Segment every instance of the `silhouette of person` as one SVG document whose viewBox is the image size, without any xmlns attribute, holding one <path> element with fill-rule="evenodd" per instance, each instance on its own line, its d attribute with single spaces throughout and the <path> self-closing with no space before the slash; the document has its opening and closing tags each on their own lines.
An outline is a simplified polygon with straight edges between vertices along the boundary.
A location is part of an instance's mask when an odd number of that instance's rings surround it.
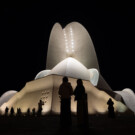
<svg viewBox="0 0 135 135">
<path fill-rule="evenodd" d="M 11 107 L 10 114 L 12 117 L 14 114 L 14 109 L 15 108 Z"/>
<path fill-rule="evenodd" d="M 59 88 L 58 94 L 59 93 L 61 101 L 60 112 L 60 124 L 63 126 L 68 126 L 72 124 L 71 117 L 71 107 L 70 109 L 71 103 L 71 96 L 73 93 L 73 89 L 70 82 L 68 82 L 68 78 L 67 77 L 63 77 L 63 81 Z"/>
<path fill-rule="evenodd" d="M 113 105 L 114 103 L 110 97 L 107 103 L 108 105 L 108 117 L 113 118 L 115 117 L 114 109 Z"/>
<path fill-rule="evenodd" d="M 32 110 L 32 115 L 35 116 L 36 115 L 36 111 L 34 107 Z"/>
<path fill-rule="evenodd" d="M 5 114 L 7 117 L 9 109 L 7 106 L 5 109 Z"/>
<path fill-rule="evenodd" d="M 30 116 L 30 108 L 27 109 L 27 114 L 25 115 Z"/>
<path fill-rule="evenodd" d="M 42 105 L 44 105 L 44 103 L 40 98 L 38 105 L 38 116 L 40 116 L 42 112 Z"/>
<path fill-rule="evenodd" d="M 77 81 L 77 85 L 75 89 L 73 94 L 75 95 L 75 101 L 77 101 L 77 112 L 78 126 L 81 126 L 88 125 L 88 114 L 87 99 L 87 94 L 85 93 L 85 89 L 83 85 L 83 83 L 81 79 L 78 79 Z"/>
<path fill-rule="evenodd" d="M 22 112 L 21 113 L 21 108 L 17 108 L 17 116 L 21 116 Z"/>
</svg>

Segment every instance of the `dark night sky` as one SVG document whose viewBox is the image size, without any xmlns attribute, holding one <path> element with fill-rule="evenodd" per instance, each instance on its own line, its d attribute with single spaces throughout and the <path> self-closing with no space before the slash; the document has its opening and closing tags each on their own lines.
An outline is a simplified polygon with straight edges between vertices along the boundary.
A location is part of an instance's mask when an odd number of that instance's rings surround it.
<svg viewBox="0 0 135 135">
<path fill-rule="evenodd" d="M 60 22 L 62 26 L 64 26 L 69 23 L 73 21 L 77 21 L 81 23 L 87 30 L 90 34 L 94 44 L 95 49 L 97 53 L 101 73 L 113 90 L 121 90 L 128 87 L 135 90 L 134 81 L 133 77 L 135 74 L 134 67 L 134 62 L 135 54 L 134 50 L 135 40 L 134 36 L 135 28 L 135 9 L 133 3 L 122 3 L 90 2 L 89 4 L 77 3 L 78 4 L 68 1 L 63 1 L 62 5 L 48 3 L 41 1 L 25 1 L 13 2 L 7 1 L 4 3 L 0 3 L 0 56 L 1 78 L 0 91 L 0 95 L 4 92 L 8 90 L 19 90 L 24 86 L 26 82 L 33 80 L 38 72 L 45 69 L 46 61 L 47 49 L 51 30 L 55 22 Z"/>
</svg>

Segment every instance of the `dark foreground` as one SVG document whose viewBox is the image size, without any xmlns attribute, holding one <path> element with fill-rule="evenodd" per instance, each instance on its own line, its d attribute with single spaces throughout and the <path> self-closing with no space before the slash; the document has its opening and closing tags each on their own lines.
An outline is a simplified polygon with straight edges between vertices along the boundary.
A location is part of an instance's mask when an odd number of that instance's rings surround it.
<svg viewBox="0 0 135 135">
<path fill-rule="evenodd" d="M 76 116 L 72 116 L 72 126 L 69 128 L 61 128 L 59 122 L 59 116 L 55 116 L 51 115 L 50 116 L 34 117 L 0 117 L 0 135 L 72 135 L 70 134 L 79 135 L 88 135 L 86 134 L 93 135 L 134 135 L 135 133 L 135 116 L 118 116 L 114 119 L 111 119 L 106 116 L 101 116 L 103 115 L 97 116 L 89 116 L 89 126 L 88 128 L 82 127 L 78 127 L 77 125 Z"/>
</svg>

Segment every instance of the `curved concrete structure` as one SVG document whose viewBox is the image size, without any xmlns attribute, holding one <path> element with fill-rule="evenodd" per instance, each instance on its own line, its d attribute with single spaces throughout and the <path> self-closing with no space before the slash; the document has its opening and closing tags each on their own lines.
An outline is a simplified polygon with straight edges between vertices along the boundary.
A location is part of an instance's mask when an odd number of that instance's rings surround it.
<svg viewBox="0 0 135 135">
<path fill-rule="evenodd" d="M 99 79 L 99 73 L 97 69 L 91 68 L 93 69 L 90 69 L 88 70 L 90 74 L 90 82 L 95 86 L 97 86 Z"/>
<path fill-rule="evenodd" d="M 54 74 L 58 75 L 71 77 L 74 78 L 79 78 L 83 80 L 90 80 L 90 77 L 89 72 L 85 66 L 75 59 L 70 57 L 68 58 L 67 58 L 58 64 L 51 70 L 50 74 Z"/>
<path fill-rule="evenodd" d="M 44 71 L 40 71 L 36 76 L 35 79 L 38 79 L 46 76 L 49 75 L 50 70 L 42 70 Z"/>
<path fill-rule="evenodd" d="M 18 92 L 14 90 L 10 90 L 6 92 L 0 97 L 0 106 L 4 103 L 6 102 L 11 98 Z"/>
<path fill-rule="evenodd" d="M 96 68 L 99 72 L 99 68 L 97 58 L 93 44 L 91 39 L 87 31 L 80 23 L 76 22 L 73 22 L 69 24 L 63 29 L 59 23 L 57 23 L 53 26 L 50 37 L 48 48 L 47 58 L 46 69 L 51 69 L 60 62 L 65 59 L 69 57 L 75 58 L 77 60 L 82 63 L 85 67 L 89 69 L 92 68 Z"/>
<path fill-rule="evenodd" d="M 71 57 L 69 57 L 65 59 L 59 63 L 51 70 L 46 70 L 39 72 L 35 78 L 36 79 L 38 79 L 44 77 L 48 75 L 58 75 L 70 77 L 75 78 L 77 78 L 75 79 L 79 78 L 83 80 L 87 80 L 91 82 L 94 86 L 97 86 L 99 78 L 99 74 L 98 70 L 93 68 L 94 69 L 89 69 L 89 70 L 81 63 L 75 59 Z"/>
<path fill-rule="evenodd" d="M 135 95 L 133 91 L 131 89 L 127 88 L 125 89 L 124 89 L 121 91 L 113 91 L 116 93 L 120 95 L 121 95 L 122 99 L 121 97 L 121 101 L 123 99 L 124 102 L 127 106 L 129 108 L 135 113 Z"/>
<path fill-rule="evenodd" d="M 69 23 L 65 28 L 62 28 L 60 24 L 58 23 L 55 24 L 52 29 L 50 36 L 48 48 L 47 59 L 46 67 L 47 71 L 48 69 L 50 70 L 56 66 L 59 63 L 67 58 L 71 57 L 75 59 L 81 63 L 88 69 L 94 68 L 97 69 L 98 72 L 100 72 L 100 71 L 96 54 L 91 38 L 89 35 L 89 33 L 87 31 L 80 23 L 76 22 L 71 22 L 73 23 Z M 101 74 L 99 73 L 99 79 L 96 83 L 98 88 L 105 90 L 111 90 L 110 86 L 109 86 L 103 78 Z M 76 68 L 77 70 L 77 65 Z M 70 77 L 72 77 L 71 75 Z"/>
<path fill-rule="evenodd" d="M 70 82 L 74 90 L 75 88 L 77 79 L 82 79 L 86 92 L 88 96 L 88 110 L 89 114 L 102 113 L 106 113 L 108 110 L 107 102 L 110 97 L 114 101 L 114 105 L 115 111 L 120 112 L 125 112 L 129 109 L 121 102 L 117 101 L 112 97 L 121 97 L 118 93 L 113 92 L 100 73 L 97 58 L 93 44 L 91 39 L 88 33 L 84 27 L 80 24 L 76 22 L 72 22 L 63 29 L 60 24 L 56 23 L 53 28 L 50 37 L 47 56 L 46 70 L 39 72 L 33 81 L 27 83 L 25 87 L 6 103 L 1 106 L 1 111 L 5 111 L 4 110 L 7 105 L 9 108 L 13 106 L 16 112 L 16 108 L 21 108 L 22 112 L 26 112 L 28 108 L 33 109 L 34 107 L 37 111 L 38 105 L 40 98 L 45 103 L 43 107 L 43 113 L 47 113 L 52 112 L 56 114 L 60 114 L 60 99 L 58 93 L 59 87 L 62 82 L 63 76 L 68 76 Z M 76 113 L 76 103 L 73 95 L 71 102 L 71 111 Z"/>
</svg>

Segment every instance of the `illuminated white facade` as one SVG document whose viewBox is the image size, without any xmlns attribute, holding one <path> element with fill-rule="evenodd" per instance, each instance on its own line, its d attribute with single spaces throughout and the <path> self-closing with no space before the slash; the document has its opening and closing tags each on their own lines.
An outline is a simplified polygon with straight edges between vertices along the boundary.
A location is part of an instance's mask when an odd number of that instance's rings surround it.
<svg viewBox="0 0 135 135">
<path fill-rule="evenodd" d="M 31 110 L 35 107 L 37 111 L 39 99 L 40 100 L 41 98 L 45 103 L 45 105 L 43 107 L 43 113 L 47 113 L 51 112 L 55 114 L 58 114 L 60 111 L 60 99 L 58 93 L 59 87 L 62 82 L 62 80 L 63 76 L 53 75 L 49 75 L 40 79 L 35 80 L 27 83 L 25 87 L 6 103 L 2 105 L 1 110 L 4 112 L 5 107 L 8 106 L 9 108 L 13 106 L 15 109 L 16 112 L 17 108 L 21 108 L 22 112 L 26 112 L 29 107 Z M 103 113 L 107 112 L 108 109 L 107 102 L 110 97 L 107 93 L 98 89 L 91 84 L 90 81 L 87 81 L 83 80 L 83 83 L 85 87 L 86 91 L 88 95 L 88 110 L 89 114 L 99 113 Z M 119 102 L 112 98 L 114 105 L 115 111 L 121 112 L 125 112 L 127 109 L 127 108 L 123 103 Z M 74 96 L 72 96 L 71 101 L 71 110 L 72 112 L 76 112 L 76 103 L 74 100 Z M 69 79 L 69 83 L 70 81 L 74 90 L 76 86 L 76 80 L 78 79 L 70 78 Z"/>
<path fill-rule="evenodd" d="M 26 112 L 29 107 L 31 109 L 36 108 L 37 110 L 39 100 L 41 99 L 46 103 L 43 107 L 43 113 L 47 113 L 52 112 L 56 114 L 60 113 L 60 101 L 58 93 L 59 87 L 62 82 L 63 76 L 68 76 L 70 82 L 74 90 L 76 86 L 76 79 L 82 79 L 85 88 L 88 95 L 88 110 L 89 114 L 101 113 L 105 113 L 108 109 L 107 102 L 110 96 L 114 102 L 115 111 L 122 112 L 126 112 L 128 109 L 124 104 L 114 99 L 116 96 L 121 97 L 118 93 L 113 92 L 100 73 L 98 62 L 94 47 L 91 39 L 86 29 L 80 24 L 76 22 L 72 22 L 63 29 L 60 24 L 56 23 L 53 28 L 50 37 L 48 49 L 46 68 L 46 70 L 39 72 L 33 81 L 26 83 L 26 86 L 12 98 L 6 103 L 2 105 L 1 110 L 3 112 L 6 106 L 10 107 L 14 106 L 15 110 L 20 107 L 23 112 Z M 71 111 L 76 113 L 76 103 L 74 100 L 74 96 L 72 96 L 71 103 Z"/>
</svg>

